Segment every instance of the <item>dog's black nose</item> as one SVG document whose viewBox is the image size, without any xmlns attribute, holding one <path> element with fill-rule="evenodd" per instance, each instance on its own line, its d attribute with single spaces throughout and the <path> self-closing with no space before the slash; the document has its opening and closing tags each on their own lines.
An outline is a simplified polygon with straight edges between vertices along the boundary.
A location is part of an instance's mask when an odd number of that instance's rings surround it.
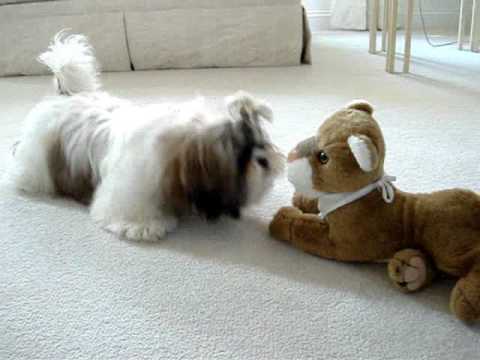
<svg viewBox="0 0 480 360">
<path fill-rule="evenodd" d="M 230 209 L 229 214 L 232 218 L 237 219 L 239 219 L 241 215 L 240 210 L 239 208 L 232 208 L 234 209 Z"/>
</svg>

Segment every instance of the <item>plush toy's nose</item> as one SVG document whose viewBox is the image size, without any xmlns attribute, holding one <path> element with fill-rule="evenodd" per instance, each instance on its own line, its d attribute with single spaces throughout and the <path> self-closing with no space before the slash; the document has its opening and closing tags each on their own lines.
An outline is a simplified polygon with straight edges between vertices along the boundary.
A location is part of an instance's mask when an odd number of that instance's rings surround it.
<svg viewBox="0 0 480 360">
<path fill-rule="evenodd" d="M 301 156 L 297 149 L 293 149 L 288 155 L 287 160 L 288 163 L 290 163 L 300 158 Z"/>
<path fill-rule="evenodd" d="M 287 162 L 290 163 L 301 158 L 310 156 L 315 150 L 317 142 L 317 138 L 314 136 L 304 140 L 297 144 L 297 145 L 288 155 Z"/>
</svg>

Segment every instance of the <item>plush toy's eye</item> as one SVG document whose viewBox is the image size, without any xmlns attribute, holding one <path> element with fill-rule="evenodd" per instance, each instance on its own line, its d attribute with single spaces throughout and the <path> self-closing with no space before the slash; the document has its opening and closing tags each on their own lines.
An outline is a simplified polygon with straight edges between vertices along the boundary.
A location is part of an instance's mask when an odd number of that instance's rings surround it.
<svg viewBox="0 0 480 360">
<path fill-rule="evenodd" d="M 316 154 L 316 156 L 318 161 L 323 165 L 326 165 L 324 164 L 328 163 L 329 159 L 328 155 L 322 150 Z"/>
</svg>

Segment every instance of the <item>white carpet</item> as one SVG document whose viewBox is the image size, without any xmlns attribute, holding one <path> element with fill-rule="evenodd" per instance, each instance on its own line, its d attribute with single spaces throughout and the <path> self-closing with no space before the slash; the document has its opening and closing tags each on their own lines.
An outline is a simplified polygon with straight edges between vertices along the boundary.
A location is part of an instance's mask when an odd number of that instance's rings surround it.
<svg viewBox="0 0 480 360">
<path fill-rule="evenodd" d="M 289 203 L 292 189 L 283 179 L 267 199 L 238 222 L 226 220 L 212 227 L 192 218 L 181 224 L 180 230 L 166 240 L 154 245 L 131 243 L 119 240 L 96 228 L 89 219 L 86 209 L 70 201 L 30 199 L 17 196 L 3 186 L 0 192 L 0 359 L 125 359 L 129 358 L 200 359 L 473 359 L 480 355 L 480 325 L 468 327 L 455 319 L 448 311 L 448 299 L 452 281 L 442 281 L 416 295 L 402 295 L 389 284 L 384 265 L 356 265 L 337 263 L 310 256 L 269 238 L 266 226 L 273 213 L 281 206 Z M 354 98 L 366 98 L 376 105 L 376 115 L 384 130 L 388 148 L 387 171 L 398 178 L 398 187 L 412 191 L 426 191 L 456 186 L 467 187 L 480 191 L 480 88 L 480 55 L 448 48 L 428 52 L 422 41 L 415 41 L 413 53 L 418 56 L 412 68 L 415 75 L 389 75 L 384 72 L 384 57 L 367 55 L 367 33 L 324 33 L 314 39 L 314 66 L 290 68 L 199 70 L 109 74 L 104 77 L 106 88 L 122 96 L 145 102 L 186 98 L 197 92 L 215 98 L 242 88 L 267 98 L 274 107 L 277 116 L 272 135 L 285 151 L 315 130 L 326 114 Z M 29 108 L 50 89 L 50 79 L 43 77 L 0 79 L 0 166 L 3 172 L 9 149 Z"/>
</svg>

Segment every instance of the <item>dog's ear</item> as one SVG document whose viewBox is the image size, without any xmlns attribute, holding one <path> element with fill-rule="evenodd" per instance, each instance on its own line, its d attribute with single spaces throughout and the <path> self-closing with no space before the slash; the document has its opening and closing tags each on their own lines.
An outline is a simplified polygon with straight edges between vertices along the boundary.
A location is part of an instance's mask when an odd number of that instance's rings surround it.
<svg viewBox="0 0 480 360">
<path fill-rule="evenodd" d="M 351 135 L 348 139 L 348 144 L 351 151 L 355 159 L 359 166 L 363 171 L 368 172 L 375 170 L 378 166 L 379 162 L 379 156 L 377 148 L 369 137 L 364 135 Z"/>
<path fill-rule="evenodd" d="M 227 123 L 211 128 L 201 136 L 193 137 L 183 144 L 179 168 L 181 185 L 188 201 L 200 215 L 213 222 L 223 215 L 230 216 L 236 218 L 240 217 L 240 209 L 245 196 L 237 180 L 237 164 L 233 161 L 236 155 L 233 143 L 233 124 Z M 218 141 L 218 131 L 225 131 L 220 141 Z"/>
<path fill-rule="evenodd" d="M 226 105 L 229 112 L 232 117 L 236 120 L 246 120 L 247 118 L 254 121 L 258 121 L 259 119 L 263 119 L 269 121 L 273 121 L 273 113 L 271 108 L 265 101 L 258 99 L 247 93 L 243 91 L 240 91 L 226 98 Z"/>
<path fill-rule="evenodd" d="M 371 115 L 372 115 L 374 111 L 373 107 L 368 101 L 364 100 L 353 100 L 353 101 L 348 104 L 347 104 L 346 108 L 349 109 L 353 109 L 366 112 L 367 113 Z"/>
<path fill-rule="evenodd" d="M 240 91 L 235 94 L 226 98 L 226 105 L 228 110 L 234 121 L 232 127 L 233 133 L 231 137 L 237 154 L 237 164 L 241 173 L 246 169 L 255 148 L 263 146 L 268 142 L 268 135 L 265 130 L 263 120 L 268 121 L 272 121 L 273 115 L 271 108 L 263 101 L 255 98 L 251 95 L 242 91 Z"/>
</svg>

